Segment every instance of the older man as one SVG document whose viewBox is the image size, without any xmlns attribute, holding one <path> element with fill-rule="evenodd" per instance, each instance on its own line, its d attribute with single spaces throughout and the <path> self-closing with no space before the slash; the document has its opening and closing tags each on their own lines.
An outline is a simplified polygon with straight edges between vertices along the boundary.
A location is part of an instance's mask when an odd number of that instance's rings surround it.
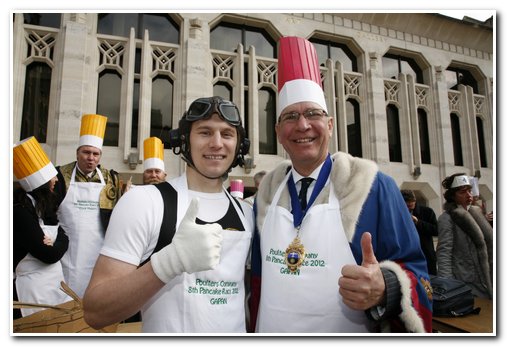
<svg viewBox="0 0 507 347">
<path fill-rule="evenodd" d="M 162 142 L 159 138 L 155 137 L 151 137 L 144 140 L 144 161 L 143 184 L 157 184 L 165 181 L 167 176 L 165 171 L 164 156 L 164 147 Z"/>
<path fill-rule="evenodd" d="M 67 233 L 69 238 L 69 248 L 62 260 L 62 264 L 65 280 L 72 290 L 82 297 L 90 279 L 92 271 L 100 251 L 111 212 L 119 197 L 119 180 L 116 171 L 101 168 L 99 164 L 102 154 L 102 145 L 107 121 L 107 117 L 99 115 L 89 114 L 82 117 L 79 143 L 76 153 L 76 161 L 56 168 L 58 172 L 58 181 L 55 190 L 60 200 L 58 211 L 58 217 L 61 225 Z"/>
<path fill-rule="evenodd" d="M 328 152 L 329 141 L 334 129 L 333 120 L 328 114 L 320 79 L 320 72 L 315 48 L 307 40 L 296 37 L 285 37 L 280 40 L 278 68 L 279 100 L 276 130 L 278 139 L 292 160 L 283 163 L 263 178 L 256 199 L 256 232 L 254 239 L 252 258 L 252 322 L 256 324 L 256 332 L 284 333 L 361 333 L 387 331 L 431 332 L 431 308 L 429 281 L 424 257 L 420 249 L 416 230 L 394 180 L 379 171 L 376 163 L 339 152 L 331 156 Z"/>
</svg>

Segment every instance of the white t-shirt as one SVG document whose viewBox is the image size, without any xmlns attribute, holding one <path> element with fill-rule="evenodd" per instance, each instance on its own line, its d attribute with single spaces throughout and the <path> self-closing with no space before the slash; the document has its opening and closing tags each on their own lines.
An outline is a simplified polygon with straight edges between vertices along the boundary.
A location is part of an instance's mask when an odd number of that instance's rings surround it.
<svg viewBox="0 0 507 347">
<path fill-rule="evenodd" d="M 137 266 L 151 255 L 157 243 L 164 213 L 164 205 L 162 196 L 157 188 L 151 185 L 139 186 L 129 191 L 119 200 L 113 211 L 107 231 L 101 253 L 106 256 L 126 262 Z M 199 206 L 198 218 L 206 222 L 214 222 L 224 216 L 228 210 L 230 201 L 223 192 L 217 193 L 205 193 L 188 190 L 189 201 L 196 196 L 200 199 Z"/>
<path fill-rule="evenodd" d="M 253 211 L 247 204 L 241 203 L 244 214 L 234 207 L 235 213 L 241 213 L 240 220 L 245 229 L 223 230 L 222 249 L 220 263 L 215 269 L 191 274 L 184 273 L 174 278 L 144 305 L 142 310 L 143 320 L 143 332 L 149 333 L 194 332 L 222 332 L 245 333 L 244 286 L 244 273 L 253 227 Z M 163 218 L 164 206 L 162 196 L 156 187 L 150 185 L 136 187 L 121 198 L 113 211 L 101 254 L 138 266 L 151 255 L 157 243 Z M 205 222 L 214 222 L 220 220 L 235 203 L 231 201 L 224 191 L 214 194 L 189 191 L 181 187 L 178 191 L 178 213 L 183 214 L 186 210 L 183 202 L 180 207 L 180 198 L 185 201 L 199 196 L 199 210 L 197 218 Z M 184 217 L 177 215 L 179 222 Z"/>
</svg>

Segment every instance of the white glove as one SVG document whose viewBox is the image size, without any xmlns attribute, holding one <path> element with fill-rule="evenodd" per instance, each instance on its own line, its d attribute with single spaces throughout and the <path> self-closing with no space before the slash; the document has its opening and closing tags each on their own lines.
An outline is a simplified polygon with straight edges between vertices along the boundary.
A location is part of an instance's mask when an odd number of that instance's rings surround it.
<svg viewBox="0 0 507 347">
<path fill-rule="evenodd" d="M 160 280 L 166 283 L 176 276 L 184 272 L 191 273 L 213 269 L 216 267 L 220 260 L 221 245 L 222 239 L 222 227 L 217 223 L 201 225 L 194 223 L 198 213 L 199 203 L 199 199 L 193 198 L 189 207 L 181 223 L 170 244 L 165 247 L 151 256 L 151 264 L 154 272 Z"/>
</svg>

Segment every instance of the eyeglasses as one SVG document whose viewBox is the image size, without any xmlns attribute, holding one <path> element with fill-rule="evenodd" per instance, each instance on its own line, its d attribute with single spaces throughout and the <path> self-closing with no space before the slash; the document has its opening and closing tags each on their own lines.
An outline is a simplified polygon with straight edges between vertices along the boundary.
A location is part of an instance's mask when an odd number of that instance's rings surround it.
<svg viewBox="0 0 507 347">
<path fill-rule="evenodd" d="M 194 121 L 204 119 L 208 117 L 214 113 L 218 113 L 225 121 L 234 126 L 240 125 L 241 121 L 239 111 L 235 104 L 227 100 L 225 100 L 219 97 L 212 97 L 208 98 L 200 98 L 192 102 L 186 114 L 186 119 L 191 122 Z"/>
<path fill-rule="evenodd" d="M 299 119 L 302 114 L 308 121 L 316 121 L 327 115 L 327 114 L 324 110 L 318 109 L 308 109 L 303 112 L 304 113 L 295 112 L 295 111 L 282 114 L 280 116 L 278 120 L 279 123 L 296 123 Z"/>
</svg>

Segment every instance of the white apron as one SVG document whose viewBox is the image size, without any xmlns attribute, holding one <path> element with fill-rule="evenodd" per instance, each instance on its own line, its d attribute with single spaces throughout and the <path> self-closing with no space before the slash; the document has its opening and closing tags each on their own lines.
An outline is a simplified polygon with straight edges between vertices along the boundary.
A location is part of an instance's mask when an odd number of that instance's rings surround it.
<svg viewBox="0 0 507 347">
<path fill-rule="evenodd" d="M 19 301 L 25 303 L 56 305 L 72 300 L 60 289 L 60 282 L 64 279 L 61 262 L 59 261 L 53 264 L 44 263 L 28 253 L 18 264 L 15 271 L 16 281 L 16 289 Z M 58 234 L 58 225 L 45 225 L 40 217 L 39 224 L 45 235 L 51 238 L 54 243 Z M 32 314 L 42 309 L 35 309 L 21 308 L 22 317 Z M 33 204 L 35 205 L 33 198 L 29 196 Z"/>
<path fill-rule="evenodd" d="M 62 264 L 65 281 L 69 286 L 78 296 L 82 298 L 89 282 L 95 264 L 104 240 L 104 231 L 101 223 L 99 203 L 100 193 L 105 184 L 104 178 L 100 170 L 96 169 L 100 179 L 101 183 L 83 182 L 85 183 L 75 182 L 76 166 L 72 172 L 70 184 L 65 197 L 58 210 L 58 217 L 61 225 L 66 232 L 69 238 L 69 249 L 61 260 Z"/>
<path fill-rule="evenodd" d="M 174 278 L 145 305 L 142 312 L 143 333 L 172 332 L 187 333 L 191 332 L 206 333 L 246 333 L 244 301 L 245 297 L 244 278 L 246 261 L 251 241 L 252 231 L 243 214 L 234 202 L 231 202 L 235 208 L 246 230 L 242 231 L 223 230 L 223 238 L 220 262 L 215 269 L 191 274 L 185 273 Z M 182 175 L 171 182 L 178 192 L 178 206 L 177 229 L 189 204 L 187 192 L 186 177 Z"/>
<path fill-rule="evenodd" d="M 343 302 L 339 290 L 338 282 L 343 265 L 356 263 L 345 235 L 341 219 L 339 202 L 336 197 L 331 182 L 329 204 L 313 205 L 303 220 L 300 235 L 301 243 L 305 246 L 306 258 L 301 267 L 292 275 L 285 264 L 285 251 L 296 235 L 292 214 L 288 210 L 276 205 L 291 173 L 289 172 L 275 194 L 269 209 L 260 235 L 261 243 L 262 270 L 261 293 L 257 325 L 257 332 L 266 333 L 367 333 L 368 320 L 364 312 L 350 309 Z"/>
</svg>

